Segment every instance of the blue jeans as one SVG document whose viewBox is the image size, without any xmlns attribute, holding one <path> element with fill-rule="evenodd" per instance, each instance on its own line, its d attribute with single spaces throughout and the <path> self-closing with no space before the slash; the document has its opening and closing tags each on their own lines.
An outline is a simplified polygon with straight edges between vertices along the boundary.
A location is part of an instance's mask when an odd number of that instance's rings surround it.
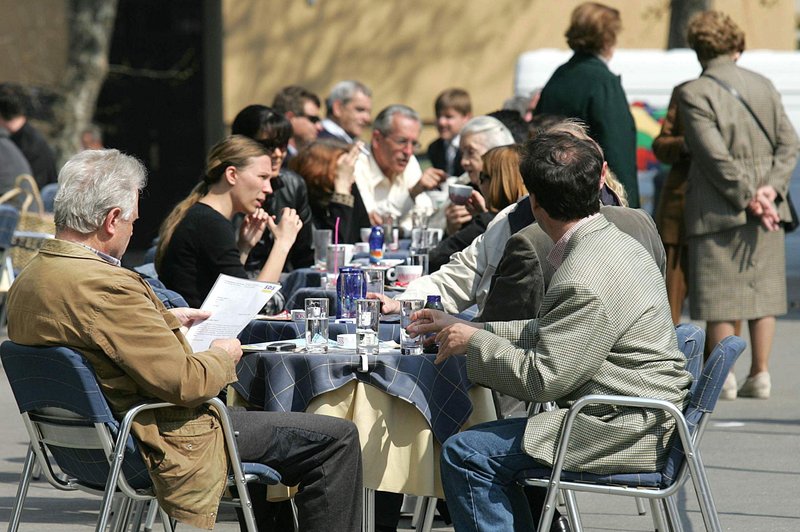
<svg viewBox="0 0 800 532">
<path fill-rule="evenodd" d="M 442 447 L 441 472 L 444 491 L 454 528 L 457 532 L 474 531 L 535 531 L 535 524 L 525 495 L 516 480 L 520 472 L 529 469 L 545 467 L 523 451 L 522 444 L 527 418 L 511 418 L 481 424 L 448 438 Z"/>
</svg>

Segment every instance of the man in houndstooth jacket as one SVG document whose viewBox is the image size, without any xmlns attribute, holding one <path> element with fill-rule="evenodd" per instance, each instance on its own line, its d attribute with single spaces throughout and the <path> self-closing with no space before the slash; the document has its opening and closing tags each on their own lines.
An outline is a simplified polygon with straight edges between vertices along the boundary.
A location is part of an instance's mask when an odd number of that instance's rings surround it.
<svg viewBox="0 0 800 532">
<path fill-rule="evenodd" d="M 531 403 L 554 401 L 563 409 L 537 414 L 531 417 L 501 420 L 476 426 L 446 440 L 442 453 L 442 481 L 456 530 L 510 530 L 533 529 L 533 518 L 515 477 L 520 471 L 552 464 L 566 408 L 579 398 L 591 394 L 629 395 L 664 399 L 684 408 L 692 376 L 684 369 L 685 360 L 678 347 L 663 277 L 650 254 L 635 239 L 621 231 L 599 212 L 599 189 L 603 159 L 591 143 L 568 134 L 550 132 L 528 142 L 520 167 L 537 221 L 555 244 L 546 259 L 555 270 L 542 303 L 538 319 L 503 323 L 466 323 L 434 311 L 420 310 L 411 329 L 420 333 L 438 331 L 439 359 L 465 353 L 470 380 Z M 573 447 L 565 463 L 565 470 L 607 473 L 626 471 L 653 472 L 665 463 L 675 425 L 662 414 L 599 405 L 578 416 L 573 431 Z"/>
</svg>

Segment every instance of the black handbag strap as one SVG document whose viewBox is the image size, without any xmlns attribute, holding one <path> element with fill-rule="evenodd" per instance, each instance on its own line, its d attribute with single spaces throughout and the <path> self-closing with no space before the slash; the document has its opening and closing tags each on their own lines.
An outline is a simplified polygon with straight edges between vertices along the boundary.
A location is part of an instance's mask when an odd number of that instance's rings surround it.
<svg viewBox="0 0 800 532">
<path fill-rule="evenodd" d="M 772 140 L 766 128 L 747 102 L 734 87 L 714 76 L 704 73 L 703 76 L 709 78 L 717 83 L 740 101 L 745 108 L 751 115 L 760 129 L 767 139 L 774 152 L 776 148 L 775 144 Z"/>
</svg>

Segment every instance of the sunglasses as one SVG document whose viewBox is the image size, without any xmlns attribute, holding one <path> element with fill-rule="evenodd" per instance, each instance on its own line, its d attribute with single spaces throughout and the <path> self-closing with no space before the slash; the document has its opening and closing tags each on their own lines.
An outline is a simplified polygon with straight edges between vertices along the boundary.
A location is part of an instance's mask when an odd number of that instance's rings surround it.
<svg viewBox="0 0 800 532">
<path fill-rule="evenodd" d="M 270 152 L 275 151 L 273 150 L 278 149 L 283 152 L 287 151 L 288 147 L 288 143 L 277 143 L 273 140 L 261 140 L 257 141 L 260 143 Z"/>
<path fill-rule="evenodd" d="M 490 175 L 483 172 L 480 172 L 479 177 L 479 181 L 482 185 L 483 184 L 491 180 L 491 176 Z"/>
<path fill-rule="evenodd" d="M 300 118 L 305 118 L 311 122 L 312 124 L 316 124 L 320 122 L 321 120 L 320 116 L 303 114 L 298 114 L 297 117 Z"/>
</svg>

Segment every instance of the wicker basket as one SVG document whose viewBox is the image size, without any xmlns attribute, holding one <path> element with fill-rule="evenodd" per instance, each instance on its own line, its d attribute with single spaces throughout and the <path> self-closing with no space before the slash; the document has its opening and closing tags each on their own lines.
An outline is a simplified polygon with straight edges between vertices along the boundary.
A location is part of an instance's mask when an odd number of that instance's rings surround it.
<svg viewBox="0 0 800 532">
<path fill-rule="evenodd" d="M 10 254 L 15 270 L 21 270 L 34 257 L 45 240 L 54 237 L 55 227 L 52 215 L 46 212 L 35 180 L 29 175 L 24 174 L 16 177 L 16 186 L 0 196 L 0 203 L 10 202 L 15 199 L 22 198 L 19 221 L 12 242 Z"/>
</svg>

